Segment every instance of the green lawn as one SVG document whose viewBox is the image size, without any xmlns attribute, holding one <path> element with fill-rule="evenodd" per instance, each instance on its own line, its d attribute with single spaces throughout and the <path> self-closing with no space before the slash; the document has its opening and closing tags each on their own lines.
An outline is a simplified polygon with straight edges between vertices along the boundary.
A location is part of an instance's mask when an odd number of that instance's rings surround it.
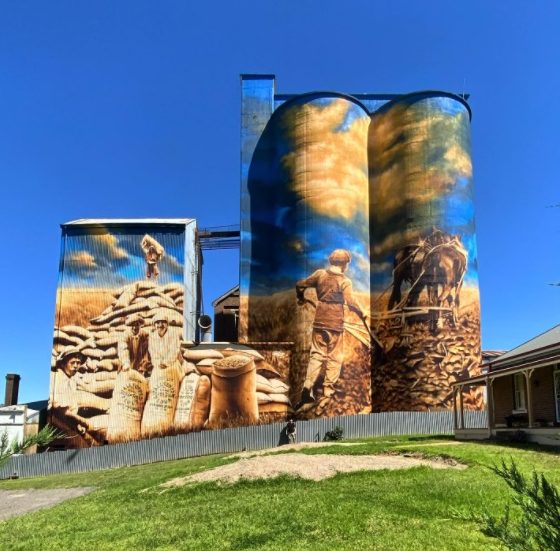
<svg viewBox="0 0 560 551">
<path fill-rule="evenodd" d="M 551 481 L 560 485 L 560 454 L 536 448 L 523 448 L 492 444 L 474 444 L 450 445 L 451 440 L 431 437 L 361 439 L 361 445 L 308 450 L 304 453 L 368 454 L 392 450 L 396 452 L 420 452 L 428 456 L 447 455 L 469 465 L 467 470 L 434 470 L 424 467 L 400 471 L 361 472 L 341 475 L 319 482 L 304 481 L 287 477 L 267 481 L 243 482 L 230 486 L 211 484 L 192 485 L 163 492 L 157 485 L 172 478 L 230 462 L 225 456 L 214 456 L 90 473 L 0 482 L 0 489 L 96 486 L 96 492 L 52 508 L 0 523 L 0 550 L 176 550 L 324 550 L 446 550 L 499 549 L 495 542 L 483 536 L 472 522 L 460 520 L 461 513 L 483 510 L 501 511 L 509 497 L 505 484 L 486 467 L 513 457 L 523 471 L 534 469 L 546 473 Z"/>
</svg>

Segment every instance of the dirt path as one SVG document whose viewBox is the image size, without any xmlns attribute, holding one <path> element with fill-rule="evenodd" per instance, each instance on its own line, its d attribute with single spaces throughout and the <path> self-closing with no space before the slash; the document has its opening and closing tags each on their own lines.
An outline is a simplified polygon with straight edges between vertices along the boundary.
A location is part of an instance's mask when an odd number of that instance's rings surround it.
<svg viewBox="0 0 560 551">
<path fill-rule="evenodd" d="M 419 466 L 427 466 L 437 469 L 460 468 L 467 468 L 463 465 L 435 459 L 432 460 L 394 455 L 309 455 L 298 453 L 284 454 L 241 458 L 238 462 L 205 471 L 192 475 L 171 480 L 161 485 L 165 488 L 179 487 L 189 483 L 215 481 L 230 483 L 234 483 L 242 479 L 252 480 L 273 478 L 282 475 L 288 475 L 316 481 L 334 476 L 338 473 L 343 473 L 366 470 L 397 469 L 404 469 Z"/>
<path fill-rule="evenodd" d="M 36 489 L 4 490 L 0 490 L 0 521 L 13 517 L 19 516 L 34 511 L 45 508 L 52 507 L 64 501 L 84 495 L 94 490 L 94 488 L 88 487 L 81 487 L 79 488 L 57 489 L 40 490 Z"/>
</svg>

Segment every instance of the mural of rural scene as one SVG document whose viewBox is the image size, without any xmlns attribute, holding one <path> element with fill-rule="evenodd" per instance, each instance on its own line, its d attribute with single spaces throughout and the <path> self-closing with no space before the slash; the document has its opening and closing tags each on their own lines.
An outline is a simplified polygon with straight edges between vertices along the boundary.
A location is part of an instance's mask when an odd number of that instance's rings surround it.
<svg viewBox="0 0 560 551">
<path fill-rule="evenodd" d="M 469 112 L 461 101 L 449 97 L 413 98 L 394 103 L 373 116 L 369 138 L 372 287 L 371 307 L 374 329 L 383 346 L 383 355 L 373 367 L 373 406 L 375 411 L 447 408 L 452 405 L 451 384 L 459 378 L 475 374 L 480 362 L 480 319 L 469 130 Z M 474 389 L 465 398 L 465 407 L 478 408 L 482 406 L 482 396 Z"/>
<path fill-rule="evenodd" d="M 240 340 L 247 342 L 290 342 L 294 344 L 289 393 L 290 400 L 299 418 L 365 413 L 371 411 L 371 380 L 370 357 L 372 348 L 369 314 L 370 292 L 367 145 L 369 116 L 359 104 L 343 96 L 318 94 L 299 97 L 277 109 L 263 133 L 251 158 L 245 196 L 250 197 L 250 203 L 242 212 L 242 247 L 240 293 Z"/>
<path fill-rule="evenodd" d="M 199 430 L 275 421 L 286 418 L 292 410 L 288 395 L 291 349 L 261 347 L 261 352 L 244 346 L 195 347 L 193 341 L 184 341 L 184 290 L 183 281 L 185 241 L 183 233 L 145 227 L 139 232 L 130 227 L 122 230 L 87 228 L 66 229 L 57 301 L 56 322 L 51 366 L 52 370 L 49 410 L 50 423 L 67 433 L 61 444 L 67 447 L 85 447 Z"/>
</svg>

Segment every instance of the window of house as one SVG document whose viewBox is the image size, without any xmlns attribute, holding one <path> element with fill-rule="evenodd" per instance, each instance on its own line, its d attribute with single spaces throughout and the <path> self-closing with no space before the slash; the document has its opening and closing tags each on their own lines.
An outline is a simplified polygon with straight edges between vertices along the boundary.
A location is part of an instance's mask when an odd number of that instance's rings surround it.
<svg viewBox="0 0 560 551">
<path fill-rule="evenodd" d="M 518 373 L 514 375 L 514 410 L 519 411 L 526 411 L 526 390 L 525 377 L 522 373 Z"/>
</svg>

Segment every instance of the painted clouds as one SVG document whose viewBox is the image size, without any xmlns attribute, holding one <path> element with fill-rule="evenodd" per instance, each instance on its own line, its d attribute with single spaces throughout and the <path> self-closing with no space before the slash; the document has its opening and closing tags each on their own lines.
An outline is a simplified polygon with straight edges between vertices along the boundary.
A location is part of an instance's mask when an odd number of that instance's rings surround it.
<svg viewBox="0 0 560 551">
<path fill-rule="evenodd" d="M 461 237 L 463 242 L 470 242 L 474 234 L 474 210 L 472 206 L 472 166 L 470 158 L 469 115 L 466 107 L 455 99 L 442 97 L 397 103 L 373 116 L 369 132 L 370 213 L 373 234 L 371 256 L 374 263 L 386 263 L 400 246 L 414 242 L 434 226 Z M 469 250 L 472 269 L 476 269 L 476 250 Z"/>
<path fill-rule="evenodd" d="M 109 287 L 119 286 L 145 277 L 146 264 L 140 244 L 143 233 L 130 230 L 126 232 L 97 228 L 93 231 L 83 229 L 71 231 L 65 238 L 65 247 L 63 259 L 64 277 L 63 286 L 84 286 Z M 158 264 L 161 274 L 161 283 L 183 280 L 184 245 L 184 233 L 170 233 L 153 233 L 157 240 L 164 246 L 165 253 Z"/>
</svg>

